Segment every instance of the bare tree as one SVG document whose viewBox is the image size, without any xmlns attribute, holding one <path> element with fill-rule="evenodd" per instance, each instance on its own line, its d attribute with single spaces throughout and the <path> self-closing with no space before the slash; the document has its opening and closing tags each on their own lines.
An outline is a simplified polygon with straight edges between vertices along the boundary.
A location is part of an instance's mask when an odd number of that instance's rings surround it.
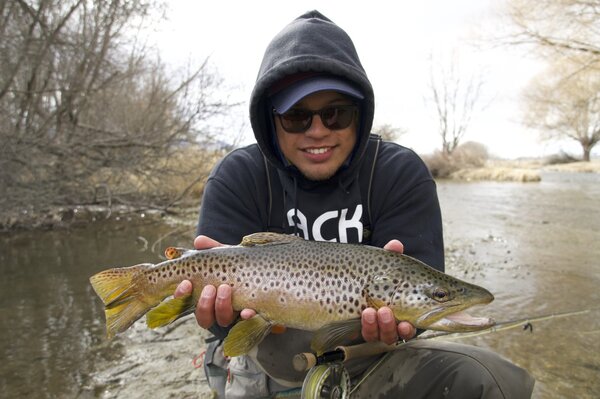
<svg viewBox="0 0 600 399">
<path fill-rule="evenodd" d="M 456 56 L 453 56 L 451 60 L 447 65 L 435 64 L 431 57 L 430 80 L 430 87 L 431 96 L 428 101 L 434 106 L 438 120 L 438 131 L 442 140 L 442 154 L 449 155 L 458 147 L 468 128 L 474 113 L 483 107 L 480 102 L 480 97 L 483 81 L 480 75 L 474 74 L 466 78 L 460 73 Z"/>
<path fill-rule="evenodd" d="M 533 80 L 523 93 L 523 97 L 527 110 L 524 123 L 541 131 L 544 139 L 558 139 L 567 138 L 577 141 L 582 147 L 584 160 L 589 161 L 591 150 L 599 140 L 599 81 L 597 77 L 600 72 L 600 0 L 508 0 L 507 5 L 507 14 L 511 23 L 511 33 L 505 40 L 508 44 L 529 46 L 540 58 L 547 61 L 547 69 Z"/>
<path fill-rule="evenodd" d="M 524 122 L 529 126 L 540 130 L 546 139 L 570 139 L 580 143 L 582 150 L 582 160 L 589 161 L 592 148 L 600 141 L 600 76 L 592 68 L 576 73 L 571 72 L 579 69 L 579 63 L 570 63 L 561 60 L 544 73 L 534 79 L 526 89 L 523 95 L 527 106 L 527 111 Z"/>
<path fill-rule="evenodd" d="M 383 140 L 390 141 L 395 141 L 399 139 L 402 135 L 406 134 L 406 129 L 401 127 L 395 127 L 389 124 L 381 124 L 383 125 L 378 125 L 373 128 L 374 133 L 381 136 Z"/>
<path fill-rule="evenodd" d="M 198 154 L 188 162 L 173 164 L 172 160 L 210 135 L 206 120 L 230 107 L 214 95 L 221 82 L 205 63 L 175 75 L 134 35 L 161 10 L 161 3 L 150 0 L 111 1 L 69 0 L 16 0 L 0 3 L 0 136 L 3 144 L 0 148 L 0 206 L 7 208 L 29 203 L 39 205 L 93 202 L 96 185 L 108 186 L 114 200 L 152 203 L 161 206 L 172 203 L 180 194 L 165 195 L 166 180 L 178 174 L 192 173 L 191 182 L 202 172 L 197 168 Z"/>
<path fill-rule="evenodd" d="M 598 72 L 600 68 L 600 1 L 596 0 L 508 0 L 506 11 L 509 21 L 511 34 L 501 40 L 510 45 L 527 46 L 541 58 L 546 60 L 550 63 L 555 63 L 557 57 L 569 61 L 571 65 L 577 65 L 577 68 L 571 68 L 569 73 L 575 73 L 587 69 L 594 69 Z"/>
</svg>

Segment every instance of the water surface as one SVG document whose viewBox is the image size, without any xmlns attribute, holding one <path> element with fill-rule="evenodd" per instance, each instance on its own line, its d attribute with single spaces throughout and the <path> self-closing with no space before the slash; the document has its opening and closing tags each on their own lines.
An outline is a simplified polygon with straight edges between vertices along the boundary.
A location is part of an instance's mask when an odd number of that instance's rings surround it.
<svg viewBox="0 0 600 399">
<path fill-rule="evenodd" d="M 164 250 L 165 242 L 157 242 L 164 234 L 176 233 L 165 238 L 170 245 L 176 243 L 189 245 L 190 240 L 181 237 L 186 235 L 192 238 L 194 230 L 169 227 L 163 224 L 149 223 L 138 225 L 139 217 L 134 221 L 126 218 L 105 223 L 96 223 L 89 227 L 63 231 L 25 232 L 0 237 L 0 264 L 2 268 L 0 311 L 0 359 L 0 391 L 3 397 L 72 397 L 91 396 L 89 378 L 97 363 L 108 360 L 119 361 L 120 349 L 117 343 L 106 346 L 103 308 L 88 282 L 89 275 L 109 267 L 122 266 L 159 259 L 151 250 L 154 243 L 156 252 Z"/>
<path fill-rule="evenodd" d="M 496 301 L 478 312 L 492 315 L 497 321 L 501 321 L 600 307 L 600 176 L 591 174 L 574 175 L 556 173 L 544 175 L 541 183 L 443 183 L 438 186 L 445 224 L 448 272 L 485 286 L 495 294 Z M 533 332 L 521 328 L 487 335 L 463 341 L 491 348 L 529 370 L 537 379 L 534 398 L 600 398 L 600 309 L 583 315 L 532 323 Z"/>
<path fill-rule="evenodd" d="M 159 260 L 159 255 L 167 245 L 190 246 L 194 228 L 178 228 L 156 223 L 137 224 L 139 218 L 94 223 L 85 228 L 51 232 L 29 232 L 0 236 L 0 264 L 2 268 L 0 311 L 2 322 L 0 326 L 0 391 L 6 397 L 99 397 L 106 393 L 90 381 L 99 364 L 120 363 L 123 351 L 118 342 L 107 343 L 104 339 L 104 319 L 101 305 L 88 283 L 89 275 L 106 268 Z M 596 175 L 549 174 L 539 183 L 439 182 L 439 194 L 443 211 L 449 273 L 485 286 L 495 294 L 496 300 L 485 308 L 478 309 L 477 314 L 491 315 L 499 321 L 597 307 L 600 300 L 600 178 Z M 520 328 L 464 340 L 496 351 L 531 371 L 537 380 L 534 398 L 600 398 L 600 311 L 585 315 L 533 323 L 533 333 Z M 157 393 L 140 391 L 140 398 Z"/>
</svg>

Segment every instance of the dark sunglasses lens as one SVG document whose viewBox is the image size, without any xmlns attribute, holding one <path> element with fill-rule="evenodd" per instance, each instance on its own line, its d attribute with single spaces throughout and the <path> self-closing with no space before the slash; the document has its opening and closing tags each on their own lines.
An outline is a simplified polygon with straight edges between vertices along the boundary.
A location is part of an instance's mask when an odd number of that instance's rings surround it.
<svg viewBox="0 0 600 399">
<path fill-rule="evenodd" d="M 304 110 L 298 109 L 294 109 L 280 115 L 280 119 L 283 127 L 287 132 L 294 133 L 301 133 L 307 130 L 311 124 L 312 116 L 311 112 Z"/>
<path fill-rule="evenodd" d="M 323 124 L 329 129 L 334 130 L 339 130 L 347 128 L 351 123 L 353 118 L 354 108 L 350 106 L 335 106 L 333 107 L 326 108 L 321 111 L 321 116 Z"/>
<path fill-rule="evenodd" d="M 339 130 L 347 128 L 351 124 L 353 120 L 356 107 L 352 105 L 341 105 L 324 108 L 319 111 L 312 111 L 300 109 L 293 109 L 283 114 L 279 114 L 280 119 L 282 126 L 287 133 L 303 133 L 308 130 L 312 123 L 313 114 L 318 114 L 324 126 L 329 129 L 334 130 Z"/>
</svg>

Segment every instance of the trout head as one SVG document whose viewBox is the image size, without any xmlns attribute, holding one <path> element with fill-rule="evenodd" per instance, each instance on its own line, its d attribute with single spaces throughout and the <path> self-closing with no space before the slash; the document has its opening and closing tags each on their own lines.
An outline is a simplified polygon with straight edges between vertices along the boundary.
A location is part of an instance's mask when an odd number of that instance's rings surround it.
<svg viewBox="0 0 600 399">
<path fill-rule="evenodd" d="M 384 306 L 390 307 L 398 321 L 407 321 L 418 328 L 454 332 L 474 331 L 488 328 L 494 325 L 494 320 L 484 317 L 478 318 L 469 315 L 462 311 L 478 304 L 487 304 L 495 298 L 487 289 L 465 282 L 441 272 L 407 256 L 403 256 L 411 261 L 409 265 L 403 265 L 384 274 L 373 277 L 366 288 L 369 305 L 378 308 Z"/>
</svg>

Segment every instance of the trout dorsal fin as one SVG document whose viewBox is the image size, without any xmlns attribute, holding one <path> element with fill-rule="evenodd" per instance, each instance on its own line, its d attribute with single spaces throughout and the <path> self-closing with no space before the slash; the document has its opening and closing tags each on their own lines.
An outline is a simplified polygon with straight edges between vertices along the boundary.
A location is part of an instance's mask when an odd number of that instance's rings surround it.
<svg viewBox="0 0 600 399">
<path fill-rule="evenodd" d="M 261 232 L 257 233 L 254 233 L 243 237 L 242 241 L 239 246 L 249 247 L 261 245 L 277 244 L 281 244 L 288 243 L 300 240 L 305 240 L 302 238 L 297 236 L 277 233 L 269 232 Z"/>
</svg>

